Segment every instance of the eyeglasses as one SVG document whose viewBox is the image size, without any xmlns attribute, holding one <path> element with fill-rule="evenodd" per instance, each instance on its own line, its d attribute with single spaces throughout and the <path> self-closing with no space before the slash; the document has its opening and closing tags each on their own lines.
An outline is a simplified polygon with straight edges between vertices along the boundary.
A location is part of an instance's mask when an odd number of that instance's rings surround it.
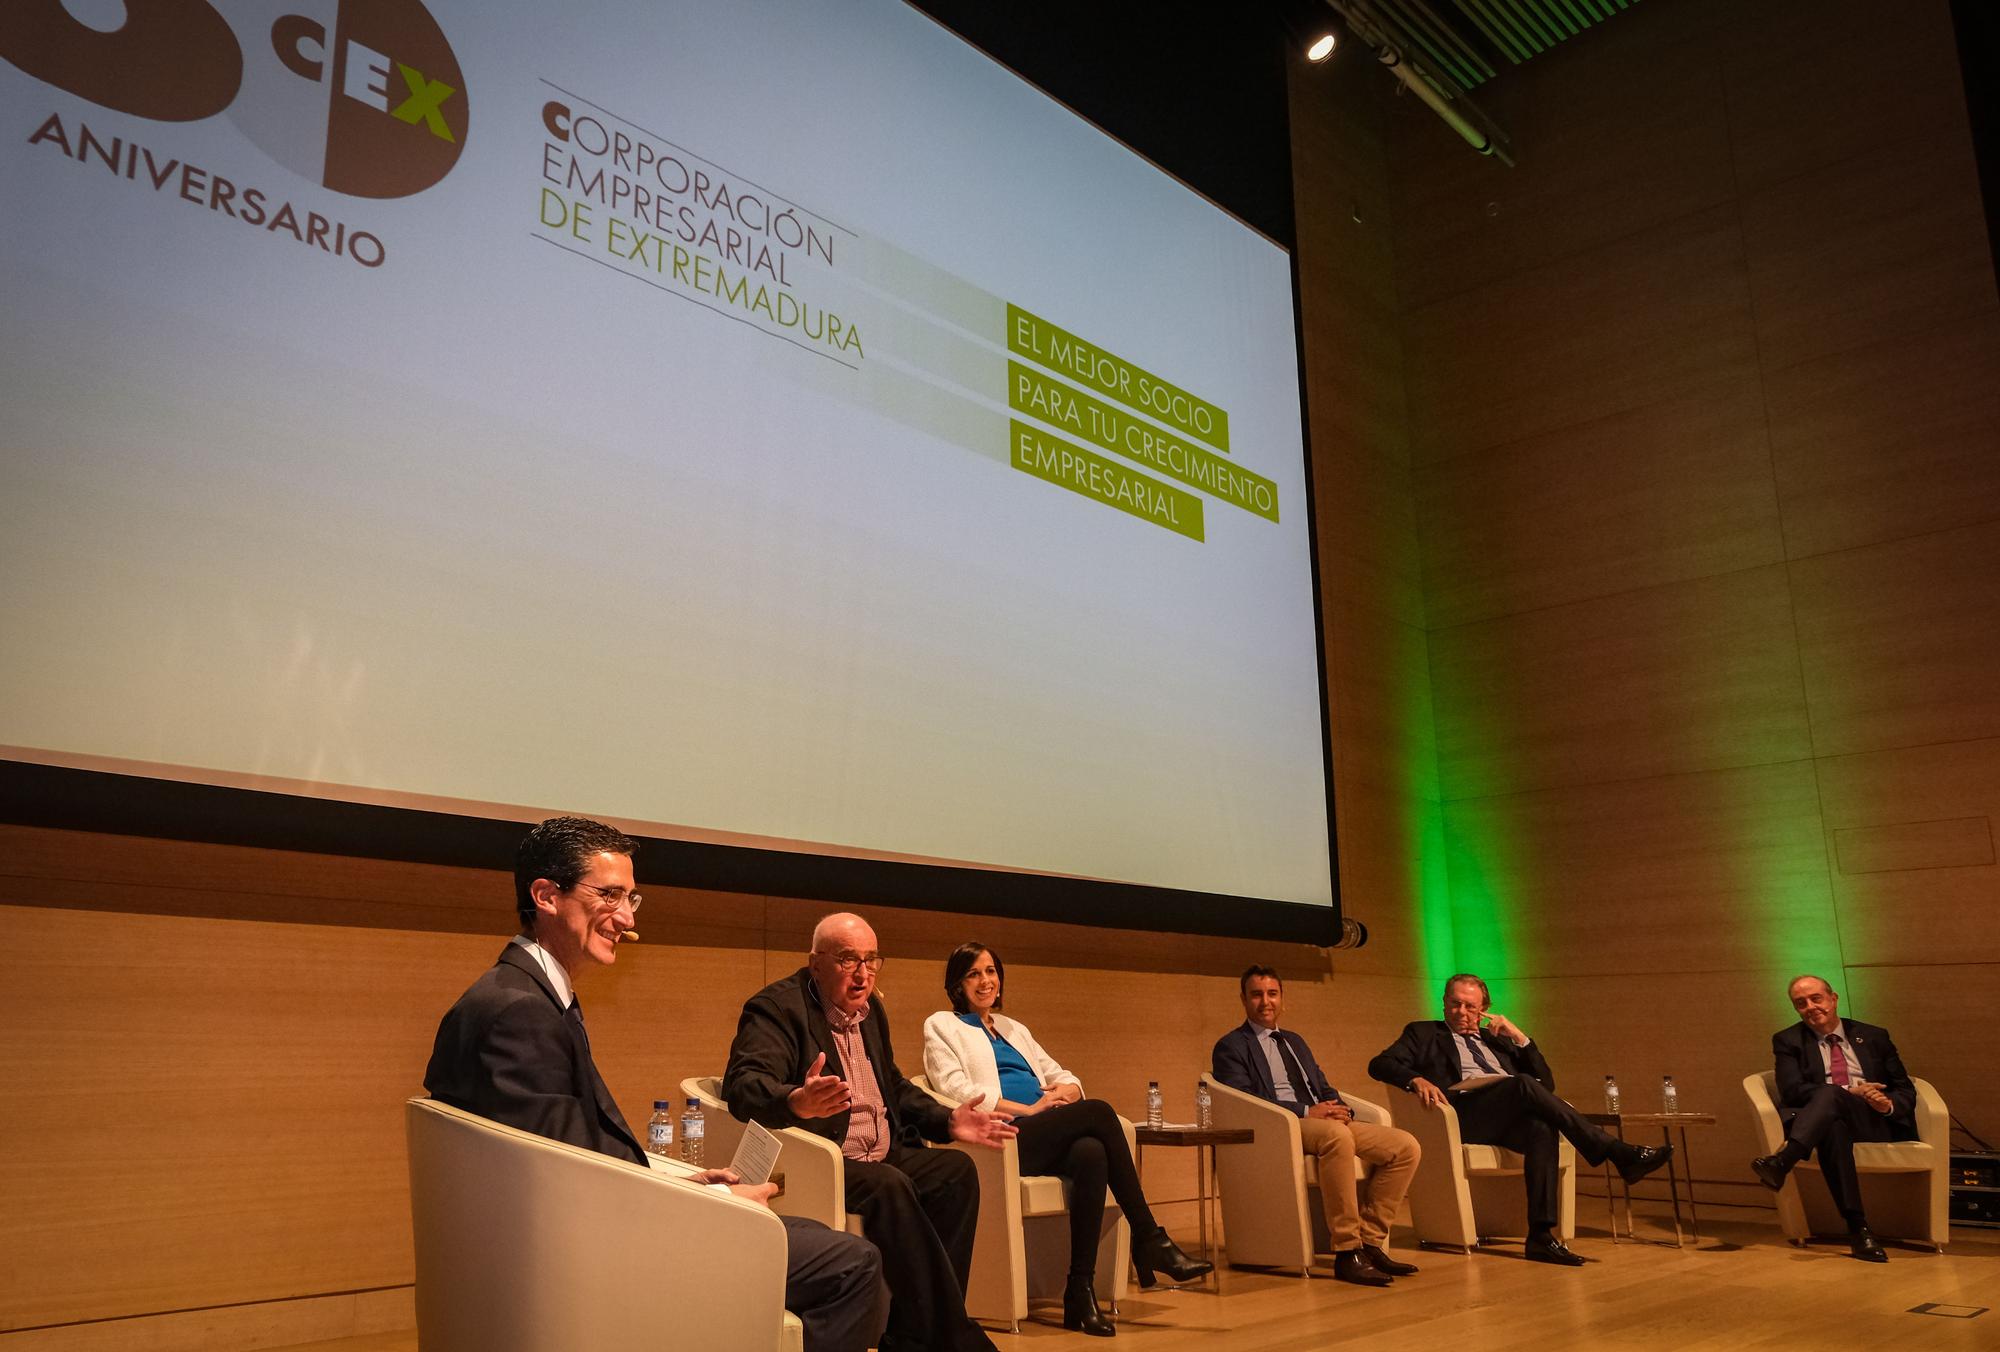
<svg viewBox="0 0 2000 1352">
<path fill-rule="evenodd" d="M 637 891 L 628 892 L 620 888 L 606 888 L 581 882 L 572 885 L 576 888 L 594 894 L 599 905 L 607 909 L 615 910 L 622 905 L 628 905 L 632 913 L 637 914 L 643 902 L 643 896 Z"/>
<path fill-rule="evenodd" d="M 878 972 L 885 961 L 879 953 L 862 955 L 847 950 L 836 954 L 822 954 L 830 959 L 841 973 L 851 975 L 864 966 L 871 973 Z"/>
</svg>

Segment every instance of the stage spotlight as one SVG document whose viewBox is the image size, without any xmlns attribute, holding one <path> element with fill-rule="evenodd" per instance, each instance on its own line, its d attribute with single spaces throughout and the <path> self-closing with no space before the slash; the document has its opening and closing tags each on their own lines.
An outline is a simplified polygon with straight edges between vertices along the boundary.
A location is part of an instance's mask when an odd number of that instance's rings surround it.
<svg viewBox="0 0 2000 1352">
<path fill-rule="evenodd" d="M 1307 47 L 1305 53 L 1307 60 L 1314 63 L 1322 63 L 1331 57 L 1337 47 L 1337 35 L 1329 30 L 1321 33 L 1312 40 Z"/>
</svg>

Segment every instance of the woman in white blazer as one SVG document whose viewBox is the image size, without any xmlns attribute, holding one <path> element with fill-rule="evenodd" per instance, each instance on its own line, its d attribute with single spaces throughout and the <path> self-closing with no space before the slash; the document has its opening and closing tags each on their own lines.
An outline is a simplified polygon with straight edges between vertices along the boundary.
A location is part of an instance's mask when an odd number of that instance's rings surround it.
<svg viewBox="0 0 2000 1352">
<path fill-rule="evenodd" d="M 1093 1285 L 1106 1191 L 1114 1196 L 1131 1226 L 1133 1260 L 1142 1284 L 1149 1284 L 1156 1270 L 1182 1282 L 1200 1278 L 1213 1266 L 1187 1257 L 1154 1221 L 1116 1113 L 1102 1100 L 1084 1098 L 1079 1079 L 1053 1060 L 1020 1022 L 1000 1013 L 1005 969 L 996 953 L 982 943 L 970 942 L 958 947 L 947 961 L 943 985 L 953 1008 L 930 1015 L 925 1026 L 925 1069 L 934 1089 L 961 1102 L 979 1095 L 997 1111 L 1013 1114 L 1022 1173 L 1059 1175 L 1070 1182 L 1071 1261 L 1064 1299 L 1064 1326 L 1096 1336 L 1114 1336 L 1116 1327 L 1098 1310 Z"/>
</svg>

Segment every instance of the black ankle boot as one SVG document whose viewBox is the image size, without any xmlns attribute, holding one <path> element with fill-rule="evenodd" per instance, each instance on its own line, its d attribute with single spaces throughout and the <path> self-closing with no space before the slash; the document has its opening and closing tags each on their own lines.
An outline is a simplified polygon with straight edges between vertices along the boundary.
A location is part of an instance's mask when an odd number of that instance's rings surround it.
<svg viewBox="0 0 2000 1352">
<path fill-rule="evenodd" d="M 1163 1228 L 1156 1228 L 1153 1233 L 1133 1244 L 1133 1259 L 1140 1285 L 1152 1285 L 1155 1272 L 1162 1273 L 1176 1282 L 1190 1282 L 1205 1276 L 1213 1270 L 1213 1263 L 1190 1258 L 1172 1241 Z"/>
<path fill-rule="evenodd" d="M 1116 1325 L 1104 1316 L 1098 1307 L 1091 1277 L 1071 1275 L 1066 1284 L 1063 1300 L 1063 1327 L 1068 1330 L 1076 1330 L 1095 1337 L 1111 1337 L 1116 1335 Z"/>
</svg>

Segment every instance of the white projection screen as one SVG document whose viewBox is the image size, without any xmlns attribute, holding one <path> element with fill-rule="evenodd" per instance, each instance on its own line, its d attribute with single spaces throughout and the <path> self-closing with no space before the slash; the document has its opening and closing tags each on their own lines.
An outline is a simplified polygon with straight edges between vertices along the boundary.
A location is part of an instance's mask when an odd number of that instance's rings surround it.
<svg viewBox="0 0 2000 1352">
<path fill-rule="evenodd" d="M 897 0 L 281 0 L 12 0 L 0 14 L 0 291 L 6 298 L 0 400 L 0 750 L 15 774 L 49 770 L 513 823 L 561 810 L 603 816 L 703 859 L 791 860 L 780 885 L 745 864 L 744 890 L 784 888 L 1169 928 L 1325 935 L 1339 919 L 1290 254 Z"/>
</svg>

